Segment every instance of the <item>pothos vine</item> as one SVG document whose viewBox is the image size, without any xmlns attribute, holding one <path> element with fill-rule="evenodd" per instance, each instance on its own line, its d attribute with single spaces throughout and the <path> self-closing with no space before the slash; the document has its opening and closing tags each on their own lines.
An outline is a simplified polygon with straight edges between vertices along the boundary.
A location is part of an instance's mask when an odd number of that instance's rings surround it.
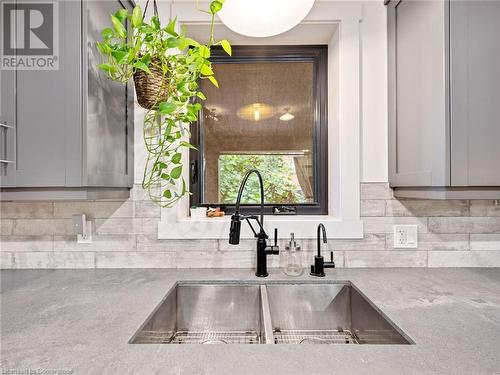
<svg viewBox="0 0 500 375">
<path fill-rule="evenodd" d="M 111 79 L 125 84 L 138 73 L 160 72 L 162 85 L 158 88 L 154 102 L 145 115 L 143 126 L 143 135 L 147 156 L 142 185 L 148 192 L 151 200 L 162 207 L 171 207 L 189 192 L 183 174 L 183 150 L 195 148 L 189 141 L 189 123 L 196 121 L 202 107 L 200 101 L 207 99 L 199 89 L 199 79 L 206 79 L 219 88 L 210 60 L 212 46 L 221 46 L 228 55 L 232 53 L 230 43 L 226 40 L 214 42 L 214 26 L 215 16 L 222 7 L 224 0 L 211 1 L 209 10 L 197 9 L 211 16 L 208 43 L 202 44 L 186 36 L 184 28 L 178 30 L 177 19 L 170 20 L 166 27 L 161 26 L 157 11 L 148 22 L 144 22 L 144 15 L 140 7 L 136 6 L 131 13 L 125 9 L 121 9 L 111 16 L 112 28 L 105 28 L 101 33 L 103 40 L 97 44 L 104 61 L 98 66 Z"/>
</svg>

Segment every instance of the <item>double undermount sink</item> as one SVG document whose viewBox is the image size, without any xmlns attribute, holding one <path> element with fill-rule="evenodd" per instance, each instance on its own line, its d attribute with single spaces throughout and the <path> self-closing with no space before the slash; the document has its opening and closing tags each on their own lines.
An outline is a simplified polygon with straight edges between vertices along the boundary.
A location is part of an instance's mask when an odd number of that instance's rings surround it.
<svg viewBox="0 0 500 375">
<path fill-rule="evenodd" d="M 266 283 L 252 282 L 178 282 L 146 320 L 129 342 L 133 344 L 390 344 L 413 344 L 412 340 L 354 286 L 348 282 L 304 282 L 296 283 L 271 281 Z"/>
</svg>

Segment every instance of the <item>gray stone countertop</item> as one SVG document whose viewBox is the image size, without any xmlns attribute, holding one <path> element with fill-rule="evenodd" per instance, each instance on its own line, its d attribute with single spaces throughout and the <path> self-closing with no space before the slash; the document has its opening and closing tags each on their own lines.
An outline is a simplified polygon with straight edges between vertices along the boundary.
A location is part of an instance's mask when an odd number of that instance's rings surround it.
<svg viewBox="0 0 500 375">
<path fill-rule="evenodd" d="M 255 280 L 252 270 L 215 269 L 43 270 L 1 270 L 1 374 L 15 374 L 14 369 L 39 371 L 44 374 L 53 369 L 62 369 L 74 374 L 161 374 L 218 375 L 309 374 L 313 375 L 346 374 L 500 374 L 500 269 L 342 269 L 328 270 L 326 280 L 350 280 L 415 341 L 415 345 L 130 345 L 128 341 L 177 280 Z M 291 280 L 274 269 L 269 278 L 273 280 Z M 303 279 L 313 279 L 305 274 Z"/>
</svg>

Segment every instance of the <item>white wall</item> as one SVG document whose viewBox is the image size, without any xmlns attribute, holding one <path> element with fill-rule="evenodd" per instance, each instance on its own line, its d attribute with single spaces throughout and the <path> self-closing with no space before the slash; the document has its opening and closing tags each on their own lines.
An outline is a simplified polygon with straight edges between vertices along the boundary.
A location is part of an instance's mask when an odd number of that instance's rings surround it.
<svg viewBox="0 0 500 375">
<path fill-rule="evenodd" d="M 361 170 L 361 182 L 388 182 L 388 170 L 387 133 L 388 124 L 387 105 L 387 52 L 386 11 L 382 1 L 368 1 L 363 3 L 363 19 L 361 24 L 362 64 L 361 79 L 362 83 L 361 92 L 362 97 L 361 104 L 362 111 L 361 116 L 362 127 L 361 142 L 362 161 Z"/>
</svg>

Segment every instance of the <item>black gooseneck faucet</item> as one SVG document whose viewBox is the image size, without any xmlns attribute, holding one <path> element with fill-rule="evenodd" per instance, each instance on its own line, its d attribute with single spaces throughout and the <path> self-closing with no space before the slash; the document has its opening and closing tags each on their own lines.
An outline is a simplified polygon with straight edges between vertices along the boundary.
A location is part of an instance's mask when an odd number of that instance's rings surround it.
<svg viewBox="0 0 500 375">
<path fill-rule="evenodd" d="M 321 255 L 321 233 L 323 238 L 323 243 L 327 243 L 327 239 L 326 230 L 323 224 L 319 223 L 317 230 L 317 254 L 314 260 L 314 265 L 311 265 L 311 270 L 310 275 L 314 276 L 325 277 L 324 268 L 335 268 L 335 264 L 333 260 L 333 252 L 330 252 L 330 256 L 331 260 L 330 262 L 324 262 L 324 258 Z"/>
<path fill-rule="evenodd" d="M 267 266 L 267 255 L 275 255 L 279 254 L 279 248 L 277 245 L 277 236 L 278 238 L 277 228 L 275 228 L 275 237 L 273 246 L 268 246 L 266 240 L 269 238 L 265 231 L 263 226 L 264 222 L 264 189 L 262 176 L 258 170 L 254 169 L 247 172 L 240 186 L 236 203 L 235 212 L 231 217 L 231 223 L 229 237 L 229 243 L 236 246 L 240 241 L 241 221 L 246 220 L 255 236 L 257 239 L 257 264 L 255 276 L 259 277 L 268 277 Z M 241 215 L 239 211 L 241 198 L 247 181 L 249 176 L 254 173 L 257 175 L 259 181 L 261 201 L 260 206 L 260 217 L 253 215 Z M 257 221 L 259 228 L 258 234 L 252 225 L 250 219 Z"/>
</svg>

